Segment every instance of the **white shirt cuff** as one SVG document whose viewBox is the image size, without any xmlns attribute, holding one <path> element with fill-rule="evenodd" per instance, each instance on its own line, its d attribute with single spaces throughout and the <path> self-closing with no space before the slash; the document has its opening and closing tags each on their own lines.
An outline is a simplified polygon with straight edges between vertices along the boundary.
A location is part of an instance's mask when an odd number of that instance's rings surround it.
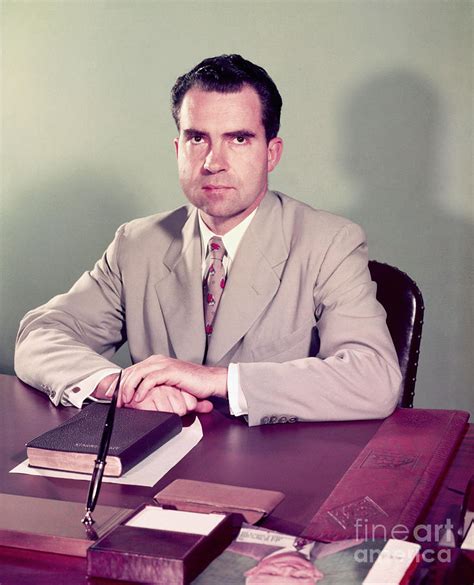
<svg viewBox="0 0 474 585">
<path fill-rule="evenodd" d="M 94 373 L 78 383 L 66 388 L 63 394 L 61 403 L 67 405 L 69 404 L 81 409 L 84 401 L 89 398 L 91 400 L 98 402 L 107 402 L 104 400 L 99 400 L 91 396 L 97 385 L 101 380 L 110 374 L 120 372 L 120 368 L 107 368 Z"/>
<path fill-rule="evenodd" d="M 240 384 L 240 377 L 238 365 L 230 363 L 228 367 L 227 383 L 228 397 L 230 413 L 234 416 L 248 415 L 248 405 Z"/>
</svg>

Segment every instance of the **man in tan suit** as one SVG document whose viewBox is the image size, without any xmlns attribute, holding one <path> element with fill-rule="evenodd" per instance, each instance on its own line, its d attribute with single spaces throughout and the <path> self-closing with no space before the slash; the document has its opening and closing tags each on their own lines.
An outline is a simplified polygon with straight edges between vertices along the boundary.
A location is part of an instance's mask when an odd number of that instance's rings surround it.
<svg viewBox="0 0 474 585">
<path fill-rule="evenodd" d="M 20 326 L 15 357 L 16 373 L 26 382 L 47 392 L 53 402 L 80 406 L 86 397 L 101 399 L 109 397 L 119 370 L 109 359 L 127 339 L 133 364 L 124 371 L 118 405 L 183 413 L 210 411 L 213 396 L 228 399 L 231 414 L 248 416 L 249 425 L 302 420 L 342 420 L 386 417 L 398 402 L 401 377 L 397 357 L 367 267 L 367 248 L 363 230 L 348 220 L 315 209 L 268 188 L 268 175 L 279 163 L 283 144 L 278 134 L 282 98 L 266 71 L 235 54 L 207 59 L 177 80 L 172 92 L 173 113 L 180 134 L 175 142 L 181 188 L 192 205 L 125 224 L 91 272 L 85 273 L 69 292 L 26 314 Z"/>
</svg>

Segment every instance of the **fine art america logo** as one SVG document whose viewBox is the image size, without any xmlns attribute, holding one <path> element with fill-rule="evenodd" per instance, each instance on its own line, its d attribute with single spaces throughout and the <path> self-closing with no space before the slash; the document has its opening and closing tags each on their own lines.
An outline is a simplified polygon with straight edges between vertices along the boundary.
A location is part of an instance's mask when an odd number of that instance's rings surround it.
<svg viewBox="0 0 474 585">
<path fill-rule="evenodd" d="M 449 517 L 444 524 L 419 524 L 411 531 L 406 525 L 398 524 L 389 529 L 382 525 L 375 525 L 365 520 L 357 519 L 355 523 L 355 539 L 367 542 L 385 542 L 391 539 L 407 542 L 410 536 L 410 541 L 420 545 L 421 549 L 417 558 L 417 562 L 421 561 L 428 563 L 435 561 L 448 564 L 451 560 L 451 549 L 455 546 L 454 525 Z M 381 552 L 382 548 L 374 547 L 370 549 L 359 549 L 355 551 L 354 557 L 357 562 L 374 562 Z M 393 557 L 402 560 L 407 553 L 402 545 L 392 553 Z"/>
<path fill-rule="evenodd" d="M 437 561 L 442 562 L 451 562 L 451 548 L 455 546 L 453 530 L 454 526 L 450 519 L 447 519 L 445 524 L 419 524 L 413 530 L 404 524 L 397 524 L 391 528 L 386 526 L 388 515 L 385 510 L 370 497 L 366 496 L 340 505 L 327 511 L 328 516 L 344 530 L 355 536 L 347 536 L 368 543 L 373 542 L 383 547 L 383 543 L 391 539 L 419 544 L 421 549 L 417 559 L 427 562 Z M 372 562 L 380 552 L 379 546 L 374 546 L 370 550 L 365 547 L 359 551 L 359 561 L 367 561 Z M 391 456 L 390 465 L 404 466 L 410 467 L 416 459 L 399 459 L 395 461 Z M 370 466 L 387 466 L 388 462 L 386 457 L 370 457 Z M 400 546 L 400 554 L 403 558 L 407 547 Z M 365 558 L 369 553 L 372 558 Z M 369 464 L 367 459 L 365 463 Z"/>
</svg>

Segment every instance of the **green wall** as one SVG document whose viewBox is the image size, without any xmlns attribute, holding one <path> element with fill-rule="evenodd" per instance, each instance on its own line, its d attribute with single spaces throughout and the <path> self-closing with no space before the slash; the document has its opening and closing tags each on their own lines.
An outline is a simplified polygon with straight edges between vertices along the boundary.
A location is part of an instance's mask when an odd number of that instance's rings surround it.
<svg viewBox="0 0 474 585">
<path fill-rule="evenodd" d="M 284 158 L 271 179 L 272 186 L 313 205 L 349 216 L 363 225 L 368 233 L 371 257 L 400 266 L 418 282 L 426 299 L 426 317 L 415 405 L 420 406 L 474 409 L 472 341 L 472 225 L 474 217 L 472 194 L 472 2 L 400 1 L 305 2 L 293 1 L 216 2 L 108 1 L 2 1 L 2 155 L 0 247 L 0 322 L 1 328 L 0 371 L 11 374 L 14 339 L 19 319 L 28 310 L 67 288 L 98 258 L 121 222 L 182 204 L 172 146 L 175 131 L 168 108 L 169 90 L 176 77 L 207 56 L 236 51 L 267 68 L 282 92 L 284 105 L 281 135 L 285 141 Z"/>
</svg>

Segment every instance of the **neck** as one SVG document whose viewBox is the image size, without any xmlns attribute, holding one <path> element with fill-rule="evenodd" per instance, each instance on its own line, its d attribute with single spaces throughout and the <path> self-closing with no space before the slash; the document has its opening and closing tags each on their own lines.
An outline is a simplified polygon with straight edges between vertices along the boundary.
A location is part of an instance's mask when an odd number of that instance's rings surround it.
<svg viewBox="0 0 474 585">
<path fill-rule="evenodd" d="M 266 193 L 266 190 L 262 195 L 257 198 L 252 205 L 236 215 L 229 217 L 221 217 L 211 216 L 202 211 L 199 212 L 203 221 L 210 230 L 217 235 L 222 236 L 224 235 L 234 228 L 239 224 L 247 217 L 258 207 Z"/>
</svg>

